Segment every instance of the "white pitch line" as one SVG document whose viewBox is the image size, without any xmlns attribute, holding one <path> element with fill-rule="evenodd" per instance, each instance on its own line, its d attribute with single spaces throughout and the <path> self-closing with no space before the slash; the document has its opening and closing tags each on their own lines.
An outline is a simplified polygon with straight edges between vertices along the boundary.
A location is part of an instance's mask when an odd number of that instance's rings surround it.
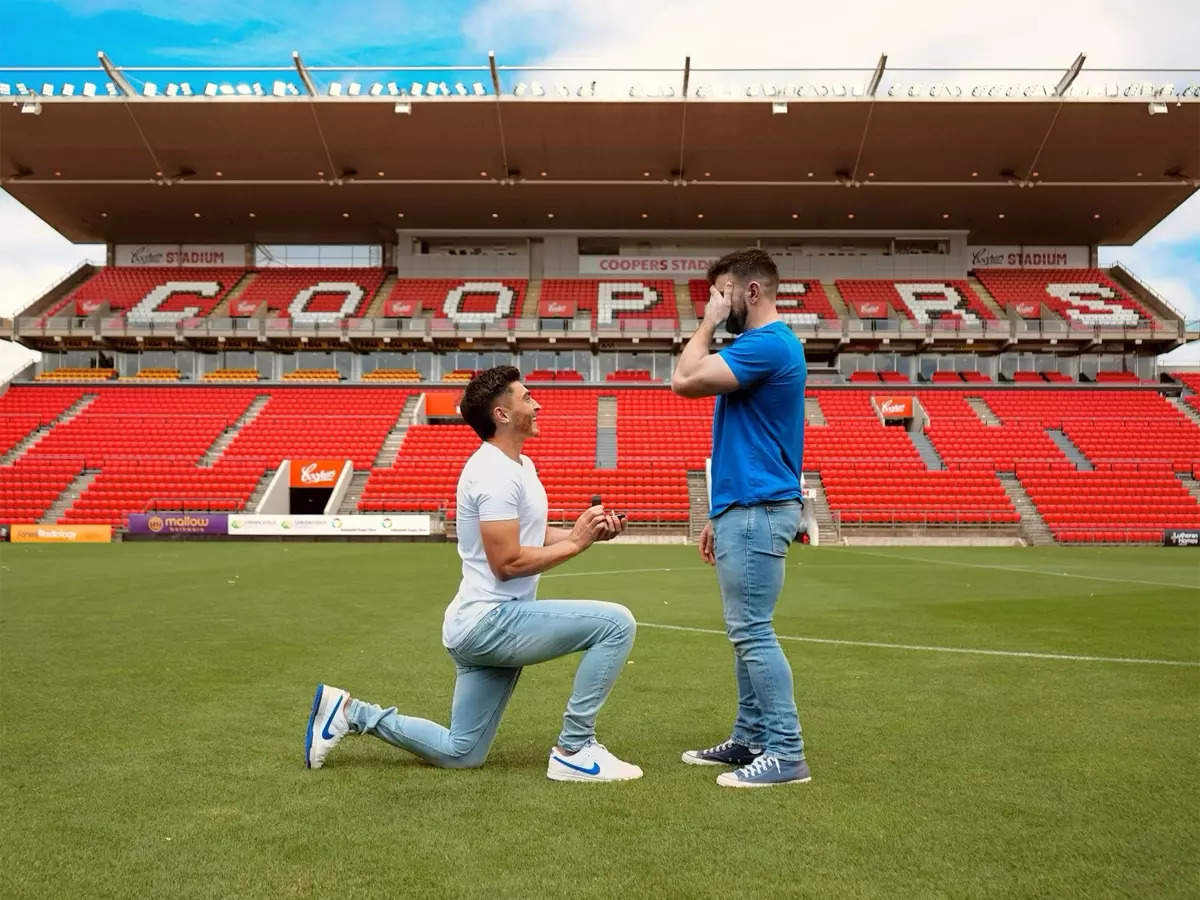
<svg viewBox="0 0 1200 900">
<path fill-rule="evenodd" d="M 921 645 L 798 636 L 777 635 L 778 640 L 835 645 L 932 652 L 1043 659 L 1156 665 L 1188 667 L 1200 667 L 1200 661 L 1112 657 L 1021 651 L 1015 651 Z M 644 622 L 638 621 L 638 628 L 644 627 L 704 634 L 726 636 L 724 630 Z"/>
<path fill-rule="evenodd" d="M 1007 571 L 1026 574 L 1074 578 L 1107 582 L 1169 587 L 1191 590 L 1200 590 L 1200 583 L 1190 584 L 1131 579 L 1044 570 L 992 564 L 986 564 L 906 556 L 901 556 L 852 548 L 839 548 L 838 552 L 847 552 L 896 561 L 922 562 L 931 564 Z"/>
</svg>

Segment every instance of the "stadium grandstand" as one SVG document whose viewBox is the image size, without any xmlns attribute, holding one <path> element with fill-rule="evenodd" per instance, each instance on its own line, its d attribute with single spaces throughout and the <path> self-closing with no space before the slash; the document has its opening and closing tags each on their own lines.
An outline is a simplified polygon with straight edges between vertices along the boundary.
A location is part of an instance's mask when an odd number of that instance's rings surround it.
<svg viewBox="0 0 1200 900">
<path fill-rule="evenodd" d="M 54 74 L 0 86 L 0 185 L 70 241 L 107 245 L 106 265 L 84 264 L 0 325 L 0 334 L 42 353 L 0 393 L 0 523 L 129 527 L 130 516 L 291 514 L 287 466 L 309 460 L 331 483 L 313 512 L 335 517 L 425 514 L 434 534 L 453 534 L 455 478 L 478 439 L 454 414 L 461 387 L 479 369 L 516 364 L 544 407 L 541 435 L 526 448 L 540 468 L 555 520 L 571 520 L 595 493 L 626 513 L 633 529 L 694 536 L 705 523 L 712 402 L 683 402 L 668 389 L 674 361 L 704 311 L 708 262 L 741 244 L 766 248 L 780 267 L 779 312 L 807 346 L 806 493 L 823 541 L 883 536 L 989 537 L 1035 544 L 1160 542 L 1168 529 L 1200 529 L 1200 372 L 1161 367 L 1157 356 L 1200 338 L 1200 328 L 1124 265 L 1100 266 L 1100 246 L 1133 244 L 1200 187 L 1200 86 L 1141 83 L 1084 70 L 1013 73 L 1013 85 L 916 84 L 880 65 L 853 83 L 803 84 L 804 73 L 693 75 L 688 66 L 650 86 L 609 72 L 602 82 L 538 84 L 496 65 L 448 76 L 310 71 L 298 56 L 267 85 L 211 82 L 203 71 L 139 72 L 139 86 L 107 59 L 82 89 Z"/>
</svg>

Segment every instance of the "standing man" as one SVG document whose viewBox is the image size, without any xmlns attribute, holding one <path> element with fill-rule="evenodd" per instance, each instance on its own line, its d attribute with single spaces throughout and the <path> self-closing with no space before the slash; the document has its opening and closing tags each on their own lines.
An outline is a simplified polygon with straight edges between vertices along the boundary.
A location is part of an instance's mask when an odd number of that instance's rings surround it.
<svg viewBox="0 0 1200 900">
<path fill-rule="evenodd" d="M 539 574 L 585 551 L 593 542 L 612 539 L 625 528 L 623 520 L 596 504 L 585 511 L 570 530 L 547 526 L 548 499 L 531 460 L 520 452 L 525 441 L 538 434 L 537 415 L 540 406 L 522 384 L 518 369 L 505 365 L 482 372 L 468 384 L 461 402 L 461 414 L 484 442 L 465 464 L 457 486 L 457 529 L 463 579 L 444 616 L 443 643 L 455 663 L 457 673 L 449 728 L 353 698 L 345 691 L 322 683 L 317 688 L 306 730 L 305 765 L 320 769 L 328 752 L 348 733 L 372 734 L 441 768 L 468 768 L 482 766 L 523 667 L 584 650 L 556 745 L 550 750 L 547 777 L 553 780 L 603 782 L 641 778 L 642 769 L 619 759 L 595 740 L 595 720 L 632 648 L 637 624 L 625 606 L 590 600 L 536 600 Z"/>
<path fill-rule="evenodd" d="M 772 617 L 784 580 L 787 549 L 799 530 L 802 506 L 800 482 L 802 460 L 806 366 L 803 346 L 776 312 L 778 269 L 768 254 L 754 247 L 725 255 L 708 269 L 710 298 L 702 321 L 679 358 L 671 383 L 674 392 L 689 399 L 717 395 L 714 414 L 710 520 L 700 538 L 700 556 L 717 569 L 727 633 L 734 648 L 738 709 L 730 738 L 708 749 L 685 751 L 683 762 L 698 765 L 730 765 L 738 768 L 717 777 L 719 786 L 761 787 L 810 781 L 792 687 L 792 673 L 774 631 Z M 716 328 L 723 319 L 736 340 L 718 353 L 709 352 Z"/>
</svg>

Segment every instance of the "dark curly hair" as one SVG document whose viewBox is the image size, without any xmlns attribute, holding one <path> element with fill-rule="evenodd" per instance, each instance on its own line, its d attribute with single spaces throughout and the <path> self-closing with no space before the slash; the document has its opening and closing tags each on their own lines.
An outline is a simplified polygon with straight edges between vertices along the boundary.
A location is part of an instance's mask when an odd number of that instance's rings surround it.
<svg viewBox="0 0 1200 900">
<path fill-rule="evenodd" d="M 775 263 L 767 252 L 759 248 L 752 247 L 731 252 L 711 264 L 707 271 L 707 281 L 711 287 L 717 278 L 729 272 L 740 280 L 759 280 L 768 291 L 776 289 L 779 283 L 778 269 Z"/>
<path fill-rule="evenodd" d="M 462 417 L 473 429 L 482 440 L 487 440 L 495 436 L 496 426 L 491 414 L 495 401 L 509 390 L 512 383 L 519 381 L 521 377 L 520 371 L 512 366 L 499 366 L 484 371 L 477 375 L 468 383 L 460 403 L 460 410 Z"/>
</svg>

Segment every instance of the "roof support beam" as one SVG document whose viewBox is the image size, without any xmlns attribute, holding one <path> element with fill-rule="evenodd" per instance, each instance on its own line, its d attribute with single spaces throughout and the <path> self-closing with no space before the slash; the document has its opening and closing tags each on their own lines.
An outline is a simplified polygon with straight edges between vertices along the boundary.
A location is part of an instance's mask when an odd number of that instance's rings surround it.
<svg viewBox="0 0 1200 900">
<path fill-rule="evenodd" d="M 292 54 L 293 63 L 297 71 L 299 77 L 309 96 L 316 96 L 317 92 L 316 88 L 302 60 L 298 51 L 293 51 Z"/>
<path fill-rule="evenodd" d="M 1074 61 L 1060 80 L 1054 90 L 1053 96 L 1059 97 L 1063 97 L 1080 72 L 1084 64 L 1086 58 L 1085 54 L 1081 52 Z"/>
<path fill-rule="evenodd" d="M 887 63 L 887 54 L 883 53 L 880 57 L 866 91 L 867 96 L 874 98 L 882 79 Z"/>
<path fill-rule="evenodd" d="M 678 172 L 677 178 L 681 184 L 685 183 L 686 174 L 684 169 L 687 107 L 688 94 L 690 75 L 690 55 L 685 57 L 681 98 L 681 127 Z"/>
<path fill-rule="evenodd" d="M 489 50 L 488 56 L 489 66 L 495 93 L 498 130 L 499 146 L 503 168 L 502 180 L 506 183 L 511 179 L 503 121 L 501 102 L 501 91 L 494 51 Z"/>
<path fill-rule="evenodd" d="M 98 51 L 97 55 L 99 61 L 109 78 L 122 94 L 127 97 L 135 96 L 136 93 L 122 73 L 111 62 L 103 51 Z"/>
</svg>

